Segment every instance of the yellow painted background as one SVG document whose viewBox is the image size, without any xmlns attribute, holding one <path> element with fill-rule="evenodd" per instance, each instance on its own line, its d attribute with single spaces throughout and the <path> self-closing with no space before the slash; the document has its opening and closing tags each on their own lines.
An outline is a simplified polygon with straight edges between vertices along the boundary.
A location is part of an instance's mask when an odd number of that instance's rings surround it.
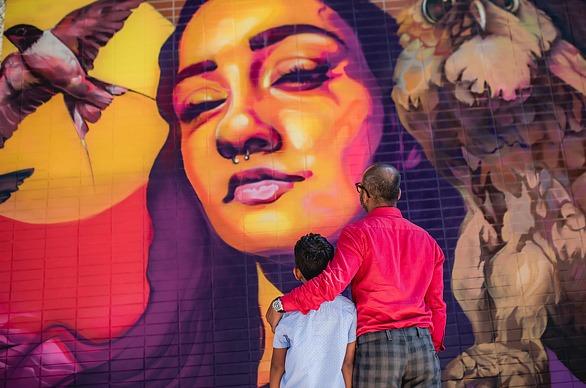
<svg viewBox="0 0 586 388">
<path fill-rule="evenodd" d="M 57 95 L 26 118 L 0 151 L 0 174 L 34 166 L 35 172 L 8 201 L 0 205 L 0 215 L 30 223 L 50 223 L 70 221 L 89 217 L 111 207 L 145 184 L 152 164 L 165 139 L 168 127 L 159 115 L 154 99 L 159 76 L 158 53 L 164 41 L 173 31 L 173 25 L 148 3 L 143 3 L 129 18 L 122 29 L 100 51 L 90 76 L 137 91 L 152 98 L 130 92 L 114 100 L 96 124 L 89 124 L 90 130 L 86 138 L 95 180 L 93 184 L 88 160 L 64 104 L 62 95 Z M 5 23 L 5 30 L 18 23 L 32 24 L 42 29 L 52 28 L 66 14 L 92 1 L 11 0 Z M 2 60 L 16 49 L 7 39 L 3 38 Z"/>
</svg>

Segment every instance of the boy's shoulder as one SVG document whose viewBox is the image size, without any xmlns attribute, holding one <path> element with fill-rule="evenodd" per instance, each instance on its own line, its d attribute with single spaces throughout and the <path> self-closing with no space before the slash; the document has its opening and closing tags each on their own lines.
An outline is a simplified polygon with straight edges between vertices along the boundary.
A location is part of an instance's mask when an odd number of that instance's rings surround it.
<svg viewBox="0 0 586 388">
<path fill-rule="evenodd" d="M 279 325 L 286 326 L 292 324 L 301 319 L 304 319 L 305 315 L 298 311 L 294 311 L 292 312 L 288 312 L 284 313 L 281 319 L 278 324 Z"/>
<path fill-rule="evenodd" d="M 347 314 L 356 314 L 356 310 L 355 305 L 351 300 L 346 297 L 342 295 L 338 295 L 334 300 L 329 302 L 325 302 L 332 308 L 339 310 Z M 297 322 L 301 320 L 306 320 L 311 319 L 315 312 L 307 314 L 304 314 L 298 311 L 294 311 L 285 313 L 279 323 L 279 325 L 287 326 L 291 324 L 293 325 Z"/>
<path fill-rule="evenodd" d="M 342 295 L 339 295 L 331 302 L 330 303 L 340 309 L 341 309 L 346 312 L 354 314 L 356 313 L 356 309 L 355 305 L 351 300 L 346 297 Z"/>
<path fill-rule="evenodd" d="M 331 302 L 336 304 L 339 306 L 355 308 L 355 304 L 348 298 L 343 295 L 339 295 Z"/>
</svg>

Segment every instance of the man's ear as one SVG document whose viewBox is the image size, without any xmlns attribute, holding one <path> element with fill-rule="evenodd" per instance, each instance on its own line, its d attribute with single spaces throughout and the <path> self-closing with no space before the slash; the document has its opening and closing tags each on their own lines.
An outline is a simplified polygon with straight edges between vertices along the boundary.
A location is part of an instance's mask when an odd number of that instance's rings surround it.
<svg viewBox="0 0 586 388">
<path fill-rule="evenodd" d="M 399 189 L 397 200 L 398 202 L 400 200 L 402 192 L 400 188 Z"/>
<path fill-rule="evenodd" d="M 305 280 L 299 268 L 297 267 L 296 266 L 293 270 L 294 277 L 299 281 L 303 281 Z"/>
</svg>

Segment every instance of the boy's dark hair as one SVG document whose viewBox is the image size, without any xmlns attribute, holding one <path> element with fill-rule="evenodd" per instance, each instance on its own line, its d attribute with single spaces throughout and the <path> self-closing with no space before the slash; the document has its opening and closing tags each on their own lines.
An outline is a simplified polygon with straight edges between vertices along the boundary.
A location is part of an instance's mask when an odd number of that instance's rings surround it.
<svg viewBox="0 0 586 388">
<path fill-rule="evenodd" d="M 320 235 L 319 234 L 309 233 L 298 240 L 294 247 L 295 261 L 295 265 L 301 272 L 304 278 L 308 280 L 320 274 L 325 268 L 334 255 L 334 249 L 327 239 Z"/>
</svg>

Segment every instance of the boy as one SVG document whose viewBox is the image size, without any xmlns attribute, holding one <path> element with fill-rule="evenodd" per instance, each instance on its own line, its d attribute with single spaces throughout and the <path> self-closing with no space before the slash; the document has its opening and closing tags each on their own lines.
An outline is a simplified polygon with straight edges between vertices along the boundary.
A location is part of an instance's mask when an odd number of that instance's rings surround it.
<svg viewBox="0 0 586 388">
<path fill-rule="evenodd" d="M 340 295 L 330 302 L 325 302 L 316 310 L 304 315 L 299 312 L 286 313 L 275 330 L 270 376 L 270 388 L 307 387 L 351 387 L 356 335 L 356 310 L 354 304 L 348 299 Z M 334 255 L 334 249 L 327 239 L 318 234 L 310 233 L 299 240 L 294 247 L 295 259 L 294 277 L 299 281 L 306 282 L 323 271 Z"/>
</svg>

